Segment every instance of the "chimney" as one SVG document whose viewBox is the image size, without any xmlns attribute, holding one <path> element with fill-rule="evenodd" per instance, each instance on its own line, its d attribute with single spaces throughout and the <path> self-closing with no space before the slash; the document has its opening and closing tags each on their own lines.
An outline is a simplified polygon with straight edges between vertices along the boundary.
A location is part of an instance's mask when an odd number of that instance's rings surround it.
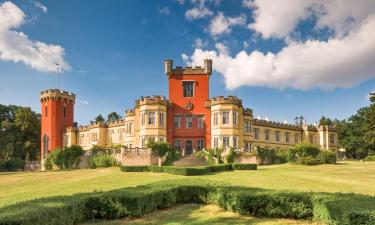
<svg viewBox="0 0 375 225">
<path fill-rule="evenodd" d="M 173 61 L 170 59 L 168 59 L 164 61 L 164 67 L 165 73 L 166 75 L 170 75 L 172 71 L 173 65 Z"/>
<path fill-rule="evenodd" d="M 205 69 L 205 73 L 207 73 L 209 75 L 213 74 L 212 73 L 212 60 L 210 59 L 205 59 L 204 61 Z"/>
</svg>

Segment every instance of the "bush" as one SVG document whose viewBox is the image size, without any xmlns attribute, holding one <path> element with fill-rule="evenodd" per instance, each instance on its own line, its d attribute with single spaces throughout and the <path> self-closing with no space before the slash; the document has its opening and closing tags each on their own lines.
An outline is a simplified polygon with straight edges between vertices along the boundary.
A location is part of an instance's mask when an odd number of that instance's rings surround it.
<svg viewBox="0 0 375 225">
<path fill-rule="evenodd" d="M 297 155 L 297 157 L 308 157 L 308 156 L 316 158 L 320 151 L 320 149 L 313 145 L 309 143 L 300 143 L 295 146 L 294 150 Z"/>
<path fill-rule="evenodd" d="M 147 147 L 152 149 L 152 153 L 158 157 L 161 158 L 165 156 L 167 153 L 166 159 L 163 164 L 166 165 L 171 165 L 173 162 L 179 158 L 179 154 L 177 150 L 169 144 L 166 142 L 149 142 L 147 145 Z"/>
<path fill-rule="evenodd" d="M 5 169 L 9 171 L 15 171 L 24 170 L 25 162 L 25 161 L 18 158 L 12 158 L 8 160 L 5 163 Z"/>
<path fill-rule="evenodd" d="M 282 150 L 271 148 L 269 148 L 257 147 L 256 152 L 257 152 L 257 156 L 260 158 L 261 164 L 267 165 L 270 164 L 275 164 L 286 163 L 287 161 L 287 152 L 286 150 Z"/>
<path fill-rule="evenodd" d="M 218 165 L 210 166 L 210 171 L 213 172 L 219 172 L 224 171 L 233 170 L 232 164 L 220 164 Z"/>
<path fill-rule="evenodd" d="M 95 155 L 90 158 L 88 164 L 89 162 L 89 166 L 91 169 L 100 168 L 104 168 L 108 167 L 117 166 L 117 161 L 112 157 L 114 156 L 108 155 Z"/>
<path fill-rule="evenodd" d="M 317 165 L 322 164 L 321 160 L 318 159 L 311 156 L 307 156 L 303 157 L 299 157 L 296 162 L 299 164 L 306 165 Z"/>
<path fill-rule="evenodd" d="M 353 211 L 349 212 L 344 215 L 344 224 L 347 225 L 357 224 L 366 225 L 374 225 L 375 223 L 375 210 L 373 211 Z"/>
<path fill-rule="evenodd" d="M 327 150 L 321 150 L 318 155 L 317 158 L 321 163 L 330 164 L 335 164 L 337 161 L 337 157 L 335 153 L 331 151 Z"/>
<path fill-rule="evenodd" d="M 233 163 L 232 166 L 234 170 L 257 170 L 257 164 L 245 164 Z"/>
<path fill-rule="evenodd" d="M 364 161 L 375 161 L 375 155 L 371 155 L 366 157 L 365 156 Z"/>
<path fill-rule="evenodd" d="M 121 165 L 120 170 L 123 172 L 150 172 L 150 166 L 122 166 Z"/>
<path fill-rule="evenodd" d="M 84 155 L 84 150 L 79 146 L 69 146 L 71 147 L 66 147 L 57 149 L 51 152 L 47 157 L 46 162 L 47 160 L 47 164 L 45 167 L 47 170 L 52 168 L 53 163 L 61 169 L 68 169 L 77 167 L 80 161 L 80 157 Z"/>
</svg>

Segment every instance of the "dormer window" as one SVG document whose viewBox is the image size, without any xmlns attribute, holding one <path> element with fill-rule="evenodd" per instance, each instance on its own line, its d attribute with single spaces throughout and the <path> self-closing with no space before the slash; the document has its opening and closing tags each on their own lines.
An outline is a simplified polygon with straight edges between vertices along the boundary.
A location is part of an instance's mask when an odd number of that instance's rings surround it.
<svg viewBox="0 0 375 225">
<path fill-rule="evenodd" d="M 194 95 L 194 81 L 183 81 L 183 96 L 186 97 L 193 97 Z"/>
</svg>

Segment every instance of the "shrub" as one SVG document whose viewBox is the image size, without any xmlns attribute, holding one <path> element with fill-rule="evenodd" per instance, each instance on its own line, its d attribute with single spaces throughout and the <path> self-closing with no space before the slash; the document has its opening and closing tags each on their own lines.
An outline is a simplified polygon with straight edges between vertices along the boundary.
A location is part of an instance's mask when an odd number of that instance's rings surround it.
<svg viewBox="0 0 375 225">
<path fill-rule="evenodd" d="M 317 147 L 309 143 L 300 143 L 295 146 L 294 150 L 297 155 L 297 157 L 306 157 L 308 156 L 313 157 L 317 157 L 320 151 Z"/>
<path fill-rule="evenodd" d="M 210 171 L 213 172 L 217 172 L 224 171 L 233 170 L 232 164 L 220 164 L 218 165 L 210 166 Z"/>
<path fill-rule="evenodd" d="M 47 162 L 46 169 L 52 169 L 52 164 L 58 165 L 57 166 L 61 169 L 68 169 L 72 168 L 77 167 L 80 161 L 80 157 L 84 155 L 84 150 L 79 146 L 69 146 L 71 147 L 60 148 L 53 151 L 48 155 L 46 160 Z"/>
<path fill-rule="evenodd" d="M 117 161 L 112 157 L 114 156 L 108 155 L 95 155 L 90 158 L 88 164 L 89 162 L 89 167 L 92 169 L 99 168 L 103 168 L 108 167 L 117 166 Z"/>
<path fill-rule="evenodd" d="M 330 164 L 335 164 L 337 160 L 337 157 L 335 153 L 331 151 L 327 150 L 321 150 L 318 155 L 317 158 L 321 163 Z"/>
<path fill-rule="evenodd" d="M 357 224 L 366 225 L 371 225 L 375 224 L 375 210 L 373 211 L 351 211 L 347 213 L 344 214 L 344 224 L 347 225 Z"/>
<path fill-rule="evenodd" d="M 306 165 L 317 165 L 322 164 L 321 160 L 318 159 L 314 157 L 310 156 L 306 156 L 304 157 L 299 157 L 296 162 L 299 164 Z"/>
<path fill-rule="evenodd" d="M 96 155 L 102 155 L 107 154 L 107 152 L 106 148 L 102 147 L 103 146 L 93 145 L 91 149 L 90 148 L 91 152 L 91 155 L 95 156 Z"/>
<path fill-rule="evenodd" d="M 257 170 L 257 164 L 247 164 L 233 163 L 232 166 L 234 170 Z"/>
<path fill-rule="evenodd" d="M 150 166 L 122 166 L 121 165 L 120 170 L 123 172 L 150 172 Z"/>
<path fill-rule="evenodd" d="M 85 201 L 84 206 L 84 211 L 85 217 L 87 220 L 92 219 L 90 220 L 97 219 L 114 219 L 124 217 L 126 211 L 123 205 L 116 199 L 111 198 L 107 196 L 92 196 L 94 197 L 90 197 Z"/>
<path fill-rule="evenodd" d="M 12 158 L 8 160 L 5 163 L 5 169 L 9 171 L 13 171 L 24 170 L 25 162 L 25 161 L 18 158 Z"/>
<path fill-rule="evenodd" d="M 371 155 L 366 157 L 365 156 L 364 161 L 375 161 L 375 155 Z"/>
<path fill-rule="evenodd" d="M 152 153 L 158 157 L 161 158 L 165 156 L 167 153 L 166 159 L 163 164 L 166 165 L 171 165 L 173 162 L 179 158 L 179 154 L 177 150 L 169 144 L 166 142 L 149 142 L 147 145 L 147 147 L 152 149 Z"/>
</svg>

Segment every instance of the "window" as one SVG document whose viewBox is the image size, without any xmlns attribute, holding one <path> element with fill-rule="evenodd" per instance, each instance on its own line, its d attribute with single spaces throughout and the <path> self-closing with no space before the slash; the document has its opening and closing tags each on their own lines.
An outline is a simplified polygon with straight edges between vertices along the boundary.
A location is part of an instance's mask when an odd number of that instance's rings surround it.
<svg viewBox="0 0 375 225">
<path fill-rule="evenodd" d="M 229 137 L 223 137 L 223 147 L 225 147 L 229 146 Z"/>
<path fill-rule="evenodd" d="M 145 146 L 145 138 L 141 138 L 141 148 L 144 148 Z"/>
<path fill-rule="evenodd" d="M 181 126 L 181 116 L 174 116 L 174 127 L 176 128 L 180 128 Z"/>
<path fill-rule="evenodd" d="M 150 125 L 154 125 L 155 123 L 155 112 L 149 112 L 148 115 L 148 124 Z"/>
<path fill-rule="evenodd" d="M 285 142 L 288 143 L 289 143 L 289 132 L 286 132 L 285 135 Z"/>
<path fill-rule="evenodd" d="M 279 142 L 280 140 L 280 131 L 276 131 L 275 133 L 276 141 Z"/>
<path fill-rule="evenodd" d="M 313 135 L 309 135 L 309 139 L 310 143 L 313 143 L 314 141 Z"/>
<path fill-rule="evenodd" d="M 254 137 L 255 139 L 259 139 L 259 128 L 254 128 Z"/>
<path fill-rule="evenodd" d="M 233 137 L 233 147 L 236 148 L 237 148 L 237 137 Z"/>
<path fill-rule="evenodd" d="M 214 117 L 213 122 L 214 125 L 218 125 L 218 113 L 216 113 L 218 112 L 214 113 Z"/>
<path fill-rule="evenodd" d="M 174 144 L 174 148 L 180 151 L 181 149 L 181 144 L 180 140 L 175 140 L 173 146 Z"/>
<path fill-rule="evenodd" d="M 198 116 L 197 119 L 197 128 L 204 128 L 204 125 L 203 116 Z"/>
<path fill-rule="evenodd" d="M 183 96 L 186 97 L 193 97 L 193 93 L 194 83 L 193 81 L 183 81 Z"/>
<path fill-rule="evenodd" d="M 296 133 L 295 136 L 295 143 L 299 143 L 299 134 Z"/>
<path fill-rule="evenodd" d="M 197 148 L 198 150 L 202 150 L 204 147 L 204 140 L 200 140 L 202 139 L 198 140 L 197 141 Z"/>
<path fill-rule="evenodd" d="M 218 148 L 218 138 L 214 138 L 214 148 Z"/>
<path fill-rule="evenodd" d="M 84 135 L 82 135 L 84 134 L 80 135 L 78 142 L 80 142 L 77 144 L 82 145 L 83 145 L 84 139 Z"/>
<path fill-rule="evenodd" d="M 229 124 L 229 112 L 223 112 L 222 115 L 223 116 L 222 120 L 222 124 Z"/>
<path fill-rule="evenodd" d="M 141 117 L 142 125 L 146 124 L 145 123 L 145 113 L 142 112 Z"/>
<path fill-rule="evenodd" d="M 237 112 L 233 112 L 232 114 L 233 120 L 233 125 L 237 125 Z"/>
<path fill-rule="evenodd" d="M 270 130 L 265 130 L 265 140 L 270 140 Z"/>
<path fill-rule="evenodd" d="M 333 134 L 331 134 L 329 138 L 330 142 L 330 144 L 334 144 L 335 142 L 335 135 Z"/>
<path fill-rule="evenodd" d="M 148 142 L 155 142 L 155 138 L 153 137 L 152 137 L 148 139 Z"/>
<path fill-rule="evenodd" d="M 132 133 L 132 127 L 133 123 L 130 123 L 129 126 L 129 133 Z"/>
<path fill-rule="evenodd" d="M 63 107 L 63 113 L 65 119 L 66 116 L 66 106 Z"/>
<path fill-rule="evenodd" d="M 48 108 L 49 107 L 45 106 L 45 117 L 49 116 L 48 115 Z"/>
<path fill-rule="evenodd" d="M 159 113 L 159 125 L 163 126 L 164 124 L 164 113 Z"/>
<path fill-rule="evenodd" d="M 123 133 L 125 132 L 123 130 L 119 130 L 119 141 L 122 142 L 123 142 L 124 137 Z"/>
<path fill-rule="evenodd" d="M 92 133 L 91 137 L 91 141 L 94 142 L 98 141 L 97 140 L 97 133 Z"/>
<path fill-rule="evenodd" d="M 159 140 L 159 142 L 164 142 L 164 138 L 162 137 L 160 137 Z"/>
<path fill-rule="evenodd" d="M 245 146 L 244 147 L 245 151 L 250 151 L 251 149 L 251 143 L 249 142 L 245 142 Z"/>
<path fill-rule="evenodd" d="M 244 126 L 244 127 L 245 132 L 250 132 L 251 130 L 250 126 L 250 122 L 249 121 L 245 121 Z"/>
<path fill-rule="evenodd" d="M 185 118 L 186 128 L 192 128 L 192 116 L 190 115 L 186 115 Z"/>
</svg>

